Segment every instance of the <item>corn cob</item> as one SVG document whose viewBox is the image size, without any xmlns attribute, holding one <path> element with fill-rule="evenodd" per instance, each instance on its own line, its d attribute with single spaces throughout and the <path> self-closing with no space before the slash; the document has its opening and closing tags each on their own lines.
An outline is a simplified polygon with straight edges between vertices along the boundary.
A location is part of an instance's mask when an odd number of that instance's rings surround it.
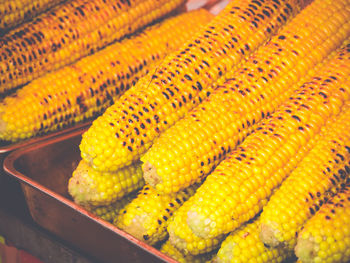
<svg viewBox="0 0 350 263">
<path fill-rule="evenodd" d="M 222 243 L 217 253 L 212 262 L 215 263 L 226 263 L 233 262 L 237 263 L 242 262 L 248 262 L 273 263 L 282 262 L 293 255 L 292 251 L 288 251 L 281 247 L 272 248 L 266 247 L 259 237 L 260 229 L 260 219 L 258 218 L 250 222 L 248 222 L 235 231 L 231 232 L 225 239 Z"/>
<path fill-rule="evenodd" d="M 348 185 L 336 195 L 336 196 L 323 205 L 317 213 L 309 220 L 305 223 L 303 230 L 299 233 L 297 244 L 295 248 L 295 253 L 300 260 L 305 263 L 312 262 L 327 262 L 331 263 L 340 262 L 350 262 L 350 186 Z"/>
<path fill-rule="evenodd" d="M 91 1 L 81 0 L 73 0 L 58 6 L 53 10 L 40 16 L 33 21 L 25 24 L 9 32 L 0 39 L 0 46 L 2 50 L 0 54 L 0 94 L 15 87 L 26 83 L 50 71 L 57 69 L 93 52 L 122 37 L 135 31 L 166 14 L 183 4 L 185 0 L 161 0 L 156 2 L 152 0 L 132 0 L 128 1 L 120 0 L 95 0 Z"/>
<path fill-rule="evenodd" d="M 250 133 L 254 124 L 270 114 L 304 81 L 305 73 L 310 70 L 314 72 L 314 67 L 332 50 L 339 46 L 350 32 L 350 15 L 349 10 L 343 10 L 344 4 L 338 1 L 338 4 L 328 3 L 328 6 L 338 10 L 339 16 L 329 18 L 330 12 L 324 12 L 329 7 L 321 1 L 316 1 L 299 14 L 265 45 L 255 52 L 243 66 L 230 76 L 229 80 L 219 87 L 202 103 L 155 140 L 152 146 L 141 159 L 144 163 L 143 167 L 145 180 L 159 192 L 175 192 L 206 176 L 230 151 Z M 323 31 L 319 30 L 327 23 L 332 23 L 334 30 Z M 304 26 L 307 20 L 311 22 L 308 26 Z M 314 50 L 322 50 L 323 52 L 319 54 Z M 329 38 L 335 41 L 330 42 Z"/>
<path fill-rule="evenodd" d="M 273 194 L 269 202 L 263 209 L 261 216 L 262 227 L 261 236 L 263 242 L 268 245 L 273 246 L 286 246 L 292 252 L 296 244 L 297 235 L 305 221 L 314 215 L 319 209 L 323 203 L 345 183 L 350 180 L 350 133 L 350 103 L 336 122 L 323 133 L 322 136 L 315 146 L 282 184 L 280 188 Z"/>
<path fill-rule="evenodd" d="M 178 262 L 183 263 L 201 263 L 212 262 L 210 261 L 215 254 L 213 253 L 209 253 L 201 255 L 195 256 L 189 254 L 185 254 L 183 253 L 171 244 L 169 240 L 167 240 L 161 245 L 160 250 L 160 251 L 168 256 L 169 256 Z"/>
<path fill-rule="evenodd" d="M 319 138 L 319 132 L 324 125 L 338 115 L 344 104 L 350 99 L 350 57 L 349 48 L 343 46 L 334 58 L 322 68 L 311 81 L 304 84 L 272 114 L 270 118 L 264 120 L 254 132 L 223 161 L 216 168 L 206 179 L 196 192 L 178 211 L 177 216 L 182 214 L 183 218 L 176 218 L 168 225 L 178 239 L 184 239 L 180 226 L 186 223 L 194 235 L 206 240 L 232 231 L 259 213 L 276 187 L 277 188 L 313 146 Z M 184 222 L 178 226 L 174 222 Z M 171 240 L 172 234 L 169 230 Z"/>
<path fill-rule="evenodd" d="M 198 185 L 195 185 L 176 193 L 169 195 L 160 195 L 154 191 L 155 190 L 147 185 L 145 185 L 136 198 L 131 201 L 120 213 L 115 222 L 116 226 L 148 244 L 153 245 L 166 239 L 168 235 L 166 230 L 168 223 L 168 219 L 173 215 L 174 211 L 180 207 L 182 203 L 186 201 L 191 195 L 193 195 Z"/>
<path fill-rule="evenodd" d="M 86 207 L 87 210 L 95 215 L 100 218 L 111 223 L 115 222 L 120 211 L 137 196 L 133 193 L 122 198 L 111 204 L 106 206 L 90 207 Z"/>
<path fill-rule="evenodd" d="M 123 168 L 115 172 L 106 172 L 102 173 L 91 168 L 85 161 L 81 160 L 78 165 L 68 183 L 68 191 L 76 203 L 85 207 L 93 207 L 110 205 L 126 195 L 143 187 L 144 183 L 141 166 L 141 162 L 137 162 L 132 165 Z"/>
<path fill-rule="evenodd" d="M 4 31 L 21 23 L 27 21 L 41 13 L 64 1 L 65 0 L 37 0 L 33 1 L 25 0 L 12 0 L 8 1 L 0 1 L 0 30 L 4 30 Z"/>
<path fill-rule="evenodd" d="M 115 170 L 130 163 L 141 156 L 151 145 L 154 139 L 162 132 L 167 129 L 210 94 L 213 89 L 225 80 L 227 72 L 232 70 L 238 66 L 242 59 L 252 53 L 284 24 L 300 9 L 300 4 L 297 0 L 284 1 L 236 0 L 230 2 L 217 16 L 179 49 L 167 56 L 155 71 L 142 79 L 92 124 L 91 128 L 84 133 L 80 148 L 82 157 L 96 169 L 101 170 Z M 104 146 L 115 150 L 106 152 Z M 127 124 L 119 121 L 124 119 L 129 120 Z M 102 141 L 110 142 L 105 144 L 98 143 Z"/>
<path fill-rule="evenodd" d="M 202 9 L 185 13 L 168 19 L 163 22 L 150 27 L 138 34 L 108 47 L 71 65 L 62 68 L 35 80 L 17 91 L 14 96 L 7 96 L 0 105 L 0 139 L 8 141 L 16 141 L 45 133 L 94 117 L 102 112 L 141 77 L 145 74 L 168 53 L 178 47 L 195 32 L 202 25 L 210 21 L 213 16 L 207 10 Z M 47 87 L 44 91 L 42 87 Z"/>
</svg>

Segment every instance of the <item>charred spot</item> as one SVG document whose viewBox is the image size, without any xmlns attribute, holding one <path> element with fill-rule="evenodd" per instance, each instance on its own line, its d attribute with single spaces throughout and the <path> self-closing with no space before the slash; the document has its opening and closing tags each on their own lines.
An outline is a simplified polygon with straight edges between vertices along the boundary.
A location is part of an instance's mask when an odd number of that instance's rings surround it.
<svg viewBox="0 0 350 263">
<path fill-rule="evenodd" d="M 169 97 L 167 93 L 163 92 L 162 93 L 165 97 L 168 101 L 169 99 Z"/>
<path fill-rule="evenodd" d="M 332 178 L 330 180 L 333 185 L 336 185 L 336 181 Z"/>
<path fill-rule="evenodd" d="M 349 154 L 350 152 L 350 147 L 349 146 L 345 146 L 345 147 L 348 152 Z"/>
<path fill-rule="evenodd" d="M 344 161 L 345 160 L 344 156 L 338 153 L 336 155 L 342 160 L 340 161 Z"/>
<path fill-rule="evenodd" d="M 257 28 L 258 28 L 258 24 L 254 21 L 251 22 L 254 27 Z"/>
<path fill-rule="evenodd" d="M 296 115 L 292 115 L 292 119 L 293 118 L 300 122 L 302 120 Z"/>
<path fill-rule="evenodd" d="M 204 60 L 202 60 L 203 64 L 204 64 L 208 67 L 211 65 L 207 64 L 209 63 Z"/>
<path fill-rule="evenodd" d="M 311 207 L 310 206 L 309 210 L 312 215 L 316 214 L 315 213 L 315 210 Z"/>
<path fill-rule="evenodd" d="M 325 99 L 328 97 L 325 93 L 321 92 L 319 92 L 319 96 L 320 95 Z"/>
<path fill-rule="evenodd" d="M 153 117 L 157 124 L 159 121 L 159 116 L 158 115 L 154 115 L 154 117 Z"/>
<path fill-rule="evenodd" d="M 345 179 L 347 174 L 346 173 L 344 170 L 340 169 L 339 168 L 338 173 L 342 179 Z"/>
<path fill-rule="evenodd" d="M 203 88 L 200 82 L 198 81 L 197 80 L 196 85 L 200 92 Z"/>
<path fill-rule="evenodd" d="M 350 173 L 350 167 L 347 165 L 345 165 L 345 171 L 348 173 Z"/>
</svg>

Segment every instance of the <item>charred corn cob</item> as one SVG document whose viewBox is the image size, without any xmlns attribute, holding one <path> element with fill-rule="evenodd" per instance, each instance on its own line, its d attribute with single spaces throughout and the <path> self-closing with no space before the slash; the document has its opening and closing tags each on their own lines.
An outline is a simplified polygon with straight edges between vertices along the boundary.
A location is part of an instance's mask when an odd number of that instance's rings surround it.
<svg viewBox="0 0 350 263">
<path fill-rule="evenodd" d="M 120 211 L 137 196 L 133 193 L 124 197 L 109 205 L 104 206 L 92 207 L 87 207 L 88 212 L 89 211 L 98 217 L 102 219 L 111 223 L 115 222 L 116 219 Z"/>
<path fill-rule="evenodd" d="M 33 0 L 35 1 L 29 0 L 11 0 L 9 1 L 0 1 L 0 30 L 6 30 L 32 18 L 43 12 L 60 3 L 65 0 Z"/>
<path fill-rule="evenodd" d="M 210 261 L 214 255 L 214 253 L 209 253 L 201 255 L 195 256 L 189 254 L 185 254 L 183 253 L 171 244 L 169 240 L 167 240 L 161 245 L 160 250 L 163 253 L 172 258 L 178 262 L 183 263 L 199 263 L 212 262 Z"/>
<path fill-rule="evenodd" d="M 152 188 L 147 185 L 145 185 L 136 198 L 131 201 L 120 213 L 115 222 L 116 226 L 148 244 L 153 245 L 166 239 L 168 235 L 167 231 L 168 219 L 173 215 L 174 211 L 180 207 L 182 203 L 186 201 L 189 197 L 193 195 L 198 186 L 195 185 L 176 193 L 169 195 L 160 195 Z"/>
<path fill-rule="evenodd" d="M 106 172 L 102 173 L 91 168 L 85 161 L 81 160 L 78 165 L 68 183 L 68 191 L 76 203 L 86 207 L 93 207 L 110 205 L 126 195 L 143 187 L 144 183 L 140 161 L 123 168 L 115 172 Z"/>
<path fill-rule="evenodd" d="M 285 262 L 283 261 L 292 256 L 292 251 L 287 251 L 282 247 L 272 248 L 266 247 L 259 237 L 260 229 L 260 222 L 259 218 L 251 222 L 248 222 L 235 231 L 229 234 L 222 243 L 219 250 L 213 260 L 213 263 L 226 263 L 233 262 L 237 263 L 242 262 L 257 262 L 264 263 L 262 262 L 270 263 Z"/>
<path fill-rule="evenodd" d="M 315 146 L 282 184 L 280 188 L 273 194 L 269 202 L 263 209 L 261 216 L 262 227 L 261 234 L 262 241 L 266 244 L 272 246 L 286 246 L 292 252 L 296 244 L 297 235 L 305 221 L 314 215 L 325 201 L 341 187 L 345 183 L 350 180 L 350 103 L 336 122 L 323 133 L 322 136 Z"/>
<path fill-rule="evenodd" d="M 113 41 L 131 33 L 180 6 L 185 0 L 161 0 L 156 2 L 152 0 L 132 0 L 128 1 L 118 0 L 95 0 L 91 1 L 79 0 L 73 0 L 58 6 L 53 10 L 40 16 L 33 21 L 25 24 L 9 32 L 0 39 L 0 46 L 2 51 L 0 55 L 0 94 L 15 87 L 26 83 L 50 71 L 57 69 L 93 52 L 100 49 Z"/>
<path fill-rule="evenodd" d="M 340 262 L 350 262 L 350 186 L 348 185 L 344 189 L 339 192 L 336 196 L 323 205 L 317 213 L 309 220 L 305 223 L 303 230 L 299 233 L 297 244 L 295 248 L 295 252 L 298 258 L 304 263 L 315 262 L 327 262 L 331 263 Z"/>
<path fill-rule="evenodd" d="M 196 192 L 178 211 L 177 215 L 183 215 L 183 218 L 174 219 L 169 225 L 173 230 L 173 235 L 184 239 L 181 228 L 172 222 L 185 222 L 195 235 L 204 239 L 209 239 L 232 231 L 259 213 L 274 189 L 278 187 L 282 182 L 315 144 L 319 137 L 320 130 L 328 122 L 332 122 L 334 117 L 338 115 L 342 108 L 350 99 L 350 51 L 348 47 L 342 47 L 334 58 L 321 69 L 311 81 L 304 84 L 272 114 L 270 118 L 264 120 L 254 132 L 224 160 L 215 169 L 206 179 Z"/>
<path fill-rule="evenodd" d="M 241 142 L 252 129 L 253 125 L 272 113 L 293 91 L 303 83 L 307 71 L 315 72 L 314 67 L 332 50 L 340 46 L 346 36 L 350 34 L 350 15 L 349 10 L 344 10 L 345 5 L 343 1 L 325 3 L 317 0 L 299 14 L 265 45 L 255 52 L 243 66 L 230 76 L 229 80 L 219 87 L 202 103 L 155 140 L 152 146 L 141 159 L 144 163 L 143 168 L 145 180 L 159 192 L 175 192 L 206 176 L 221 160 Z M 323 31 L 319 29 L 331 23 L 334 30 Z M 311 22 L 305 27 L 306 21 Z M 333 11 L 327 10 L 331 7 Z M 332 16 L 332 12 L 337 15 Z"/>
<path fill-rule="evenodd" d="M 295 0 L 285 1 L 236 0 L 229 3 L 224 10 L 179 49 L 167 56 L 154 72 L 150 73 L 125 94 L 99 118 L 95 121 L 89 130 L 84 134 L 80 147 L 82 157 L 96 169 L 101 170 L 115 170 L 136 160 L 149 148 L 156 137 L 182 117 L 191 109 L 209 95 L 214 88 L 225 80 L 227 72 L 233 70 L 241 61 L 255 50 L 263 43 L 294 15 L 301 8 L 299 2 Z M 113 151 L 105 151 L 103 147 L 113 148 Z M 98 143 L 102 141 L 109 142 L 105 144 Z"/>
<path fill-rule="evenodd" d="M 169 18 L 162 22 L 148 28 L 136 35 L 108 47 L 71 65 L 62 68 L 37 79 L 20 89 L 12 96 L 6 97 L 0 105 L 0 139 L 8 141 L 16 141 L 28 138 L 61 128 L 96 116 L 101 113 L 142 76 L 146 73 L 168 53 L 178 47 L 203 25 L 210 21 L 213 16 L 206 10 L 200 9 Z"/>
</svg>

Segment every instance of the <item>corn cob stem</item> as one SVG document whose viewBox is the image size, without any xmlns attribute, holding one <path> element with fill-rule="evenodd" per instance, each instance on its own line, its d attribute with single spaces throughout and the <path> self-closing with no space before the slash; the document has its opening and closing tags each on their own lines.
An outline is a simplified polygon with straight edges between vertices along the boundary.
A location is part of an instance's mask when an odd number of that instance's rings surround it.
<svg viewBox="0 0 350 263">
<path fill-rule="evenodd" d="M 195 185 L 176 193 L 169 195 L 160 195 L 152 188 L 148 185 L 145 185 L 142 190 L 138 193 L 137 197 L 130 202 L 120 213 L 116 220 L 115 225 L 121 229 L 127 232 L 146 243 L 152 245 L 154 245 L 166 239 L 168 236 L 167 230 L 168 220 L 173 214 L 189 197 L 193 195 L 198 185 Z"/>
<path fill-rule="evenodd" d="M 6 97 L 0 105 L 0 140 L 15 141 L 32 137 L 94 117 L 101 113 L 124 93 L 131 86 L 136 83 L 139 78 L 145 74 L 168 53 L 178 47 L 195 32 L 201 26 L 210 21 L 213 16 L 204 9 L 200 9 L 169 18 L 162 22 L 147 28 L 140 33 L 122 41 L 114 44 L 90 56 L 84 58 L 73 64 L 48 74 L 33 81 L 19 90 L 12 97 Z M 43 86 L 47 87 L 44 91 Z"/>
<path fill-rule="evenodd" d="M 334 125 L 334 128 L 323 133 L 323 136 L 317 144 L 301 162 L 298 166 L 282 184 L 280 188 L 273 194 L 269 202 L 263 209 L 261 216 L 262 227 L 261 236 L 263 242 L 268 245 L 273 246 L 286 246 L 292 252 L 296 244 L 297 235 L 304 223 L 318 211 L 322 204 L 340 188 L 349 179 L 350 169 L 350 135 L 348 131 L 350 130 L 350 111 L 349 104 Z"/>
<path fill-rule="evenodd" d="M 222 84 L 226 77 L 226 73 L 236 68 L 243 58 L 248 56 L 262 44 L 299 10 L 300 6 L 297 1 L 258 1 L 244 0 L 244 1 L 231 1 L 224 10 L 179 49 L 170 55 L 157 67 L 156 71 L 151 73 L 141 80 L 102 115 L 83 136 L 80 146 L 81 156 L 97 170 L 115 170 L 139 158 L 151 145 L 154 139 L 207 97 L 217 85 Z M 106 152 L 97 141 L 101 140 L 108 141 L 113 144 L 114 151 Z M 127 124 L 118 120 L 131 120 Z"/>
<path fill-rule="evenodd" d="M 76 203 L 86 207 L 93 207 L 110 205 L 126 195 L 143 187 L 144 183 L 142 171 L 140 162 L 136 162 L 132 165 L 123 168 L 115 172 L 111 173 L 108 172 L 102 173 L 93 169 L 83 160 L 81 160 L 78 165 L 68 183 L 68 191 Z"/>
<path fill-rule="evenodd" d="M 32 22 L 23 25 L 11 31 L 0 39 L 0 46 L 3 51 L 0 55 L 0 94 L 15 87 L 26 83 L 46 73 L 71 63 L 82 57 L 97 51 L 111 42 L 135 31 L 175 9 L 182 4 L 185 0 L 162 0 L 155 2 L 151 0 L 132 0 L 128 1 L 98 0 L 89 1 L 79 0 L 73 0 L 60 5 L 53 10 L 40 16 Z"/>
<path fill-rule="evenodd" d="M 307 263 L 316 262 L 327 262 L 331 263 L 342 262 L 350 262 L 350 196 L 350 186 L 348 185 L 333 198 L 323 205 L 320 209 L 311 219 L 307 221 L 299 235 L 296 247 L 295 248 L 295 253 L 301 262 Z"/>
<path fill-rule="evenodd" d="M 21 0 L 0 1 L 0 30 L 7 30 L 12 27 L 16 26 L 21 23 L 27 21 L 41 13 L 47 10 L 64 1 L 64 0 Z"/>
<path fill-rule="evenodd" d="M 250 222 L 248 222 L 229 234 L 222 243 L 217 253 L 212 262 L 215 263 L 228 263 L 233 262 L 237 263 L 242 262 L 248 262 L 273 263 L 284 262 L 287 258 L 291 257 L 293 253 L 284 249 L 283 247 L 270 248 L 265 246 L 263 242 L 259 239 L 260 227 L 260 219 L 258 218 Z"/>
<path fill-rule="evenodd" d="M 350 50 L 345 47 L 339 50 L 335 58 L 325 65 L 322 69 L 311 81 L 304 84 L 267 119 L 263 121 L 255 131 L 245 139 L 246 140 L 224 160 L 217 167 L 206 179 L 193 196 L 178 210 L 178 214 L 186 215 L 182 218 L 175 218 L 173 222 L 185 222 L 192 231 L 192 234 L 207 240 L 232 231 L 259 213 L 276 187 L 278 187 L 318 140 L 321 129 L 327 122 L 332 122 L 332 118 L 338 115 L 344 105 L 350 98 L 350 85 L 349 81 L 350 67 Z M 185 239 L 179 226 L 170 223 L 169 227 L 178 238 Z M 172 235 L 169 230 L 171 241 Z"/>
<path fill-rule="evenodd" d="M 304 81 L 306 73 L 310 70 L 314 72 L 315 65 L 321 62 L 330 51 L 340 46 L 346 36 L 350 34 L 349 12 L 342 10 L 344 6 L 341 2 L 336 8 L 331 2 L 329 6 L 337 9 L 339 17 L 329 18 L 329 14 L 319 1 L 300 13 L 297 17 L 280 30 L 278 34 L 251 56 L 245 64 L 229 77 L 229 80 L 219 87 L 202 103 L 155 140 L 152 146 L 141 159 L 145 163 L 143 167 L 145 180 L 159 192 L 175 192 L 203 178 L 231 151 L 250 133 L 254 124 L 270 114 Z M 325 32 L 320 30 L 327 22 L 332 23 L 334 31 L 330 30 Z M 306 21 L 310 21 L 309 25 L 305 26 Z M 322 54 L 316 51 L 322 49 Z M 330 44 L 329 37 L 333 40 Z"/>
</svg>

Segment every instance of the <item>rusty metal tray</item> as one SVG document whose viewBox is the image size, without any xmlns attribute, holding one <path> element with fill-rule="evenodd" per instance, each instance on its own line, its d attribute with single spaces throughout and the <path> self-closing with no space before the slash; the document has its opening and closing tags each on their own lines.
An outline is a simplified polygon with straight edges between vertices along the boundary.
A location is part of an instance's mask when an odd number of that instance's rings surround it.
<svg viewBox="0 0 350 263">
<path fill-rule="evenodd" d="M 52 132 L 36 137 L 24 140 L 19 142 L 13 143 L 2 141 L 0 139 L 0 207 L 4 207 L 11 210 L 14 213 L 23 215 L 28 211 L 23 211 L 23 207 L 25 206 L 25 202 L 21 188 L 18 182 L 12 178 L 4 174 L 3 167 L 3 162 L 6 156 L 10 153 L 18 149 L 23 148 L 29 145 L 48 140 L 55 137 L 60 136 L 66 133 L 70 133 L 75 130 L 80 130 L 87 127 L 91 126 L 91 121 L 85 121 L 87 122 L 77 124 L 58 131 Z M 6 200 L 12 200 L 11 204 Z"/>
<path fill-rule="evenodd" d="M 95 216 L 73 202 L 68 193 L 67 187 L 68 181 L 80 159 L 79 145 L 82 133 L 88 128 L 81 128 L 65 134 L 31 144 L 10 153 L 4 160 L 4 171 L 20 183 L 31 216 L 36 223 L 66 242 L 74 248 L 87 254 L 96 262 L 176 262 L 155 248 L 140 241 L 109 223 Z"/>
</svg>

